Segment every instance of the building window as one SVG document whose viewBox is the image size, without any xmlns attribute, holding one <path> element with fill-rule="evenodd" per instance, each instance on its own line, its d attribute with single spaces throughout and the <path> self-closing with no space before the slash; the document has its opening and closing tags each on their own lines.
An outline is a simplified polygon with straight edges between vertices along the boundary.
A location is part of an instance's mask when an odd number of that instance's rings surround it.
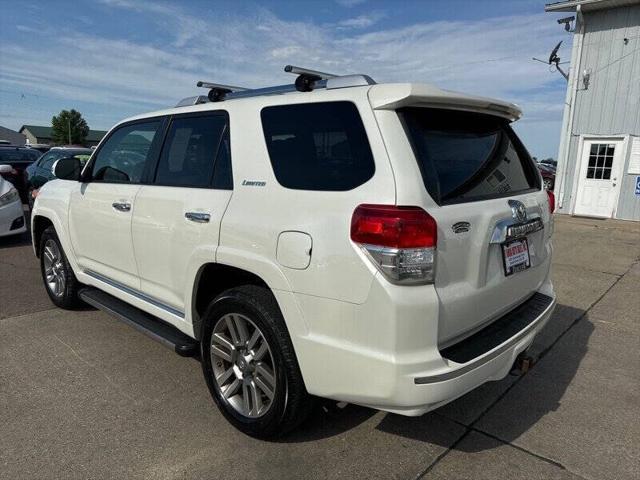
<svg viewBox="0 0 640 480">
<path fill-rule="evenodd" d="M 591 144 L 586 179 L 602 180 L 610 180 L 615 148 L 615 144 L 595 144 Z"/>
</svg>

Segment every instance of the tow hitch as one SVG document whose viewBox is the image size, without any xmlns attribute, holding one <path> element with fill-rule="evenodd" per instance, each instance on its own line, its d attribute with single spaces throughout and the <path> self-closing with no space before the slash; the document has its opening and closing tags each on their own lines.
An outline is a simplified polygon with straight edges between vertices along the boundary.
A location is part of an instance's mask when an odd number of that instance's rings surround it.
<svg viewBox="0 0 640 480">
<path fill-rule="evenodd" d="M 511 375 L 518 376 L 522 375 L 528 372 L 532 368 L 535 363 L 533 357 L 529 356 L 527 350 L 525 350 L 519 354 L 514 363 L 511 371 L 510 372 Z"/>
</svg>

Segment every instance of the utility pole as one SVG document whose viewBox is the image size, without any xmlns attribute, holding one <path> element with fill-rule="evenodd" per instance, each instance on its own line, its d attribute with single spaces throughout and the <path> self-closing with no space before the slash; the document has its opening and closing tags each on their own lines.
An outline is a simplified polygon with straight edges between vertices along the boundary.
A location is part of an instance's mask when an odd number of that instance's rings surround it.
<svg viewBox="0 0 640 480">
<path fill-rule="evenodd" d="M 68 144 L 71 145 L 71 133 L 70 120 L 70 116 L 68 116 Z"/>
</svg>

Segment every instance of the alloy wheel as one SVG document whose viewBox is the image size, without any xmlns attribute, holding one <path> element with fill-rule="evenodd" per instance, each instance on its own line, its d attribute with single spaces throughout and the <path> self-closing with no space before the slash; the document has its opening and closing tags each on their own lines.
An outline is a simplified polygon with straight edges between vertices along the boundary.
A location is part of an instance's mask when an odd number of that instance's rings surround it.
<svg viewBox="0 0 640 480">
<path fill-rule="evenodd" d="M 64 266 L 61 252 L 56 242 L 52 239 L 48 239 L 45 244 L 44 249 L 44 269 L 47 287 L 55 296 L 60 297 L 64 294 L 66 281 Z"/>
<path fill-rule="evenodd" d="M 272 405 L 274 398 L 276 386 L 275 366 L 272 353 L 268 343 L 260 328 L 246 316 L 236 313 L 230 313 L 221 317 L 214 327 L 211 338 L 210 352 L 214 378 L 222 395 L 235 411 L 248 418 L 258 418 L 267 413 Z"/>
</svg>

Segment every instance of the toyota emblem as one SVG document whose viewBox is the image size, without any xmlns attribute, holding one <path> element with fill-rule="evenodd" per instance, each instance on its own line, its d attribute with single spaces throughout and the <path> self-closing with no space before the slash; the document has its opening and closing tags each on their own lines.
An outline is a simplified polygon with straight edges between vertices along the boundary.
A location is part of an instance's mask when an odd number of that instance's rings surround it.
<svg viewBox="0 0 640 480">
<path fill-rule="evenodd" d="M 527 219 L 527 213 L 525 205 L 521 202 L 516 200 L 509 200 L 508 203 L 511 209 L 513 218 L 520 222 L 525 222 Z"/>
</svg>

